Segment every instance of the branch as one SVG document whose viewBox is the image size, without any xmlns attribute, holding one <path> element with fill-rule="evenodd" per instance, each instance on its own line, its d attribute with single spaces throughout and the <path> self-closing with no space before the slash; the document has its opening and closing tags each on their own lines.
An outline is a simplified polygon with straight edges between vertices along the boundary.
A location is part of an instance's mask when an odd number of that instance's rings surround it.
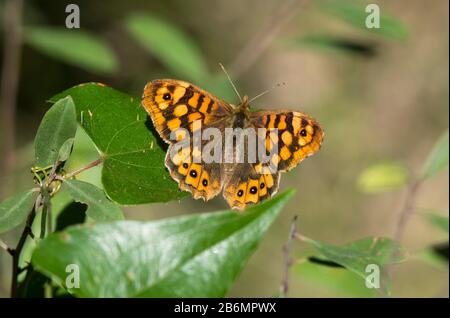
<svg viewBox="0 0 450 318">
<path fill-rule="evenodd" d="M 283 28 L 286 25 L 296 16 L 298 8 L 306 1 L 294 0 L 286 0 L 280 7 L 280 9 L 274 14 L 272 19 L 262 28 L 259 31 L 245 46 L 231 64 L 230 71 L 234 76 L 238 77 L 247 71 L 269 46 L 278 34 Z"/>
<path fill-rule="evenodd" d="M 292 245 L 292 241 L 295 239 L 297 231 L 297 222 L 298 216 L 294 216 L 294 217 L 291 224 L 291 228 L 289 234 L 288 239 L 283 248 L 284 260 L 284 269 L 283 276 L 280 288 L 280 296 L 285 297 L 288 291 L 288 288 L 289 270 L 293 262 L 291 255 Z"/>
<path fill-rule="evenodd" d="M 1 75 L 0 98 L 0 125 L 1 151 L 3 159 L 1 163 L 2 169 L 4 175 L 10 175 L 14 166 L 15 160 L 14 150 L 15 146 L 15 123 L 17 95 L 19 77 L 21 54 L 22 30 L 22 18 L 23 0 L 9 0 L 5 2 L 4 15 L 4 43 L 3 62 Z M 2 187 L 0 190 L 2 197 L 9 187 Z"/>
<path fill-rule="evenodd" d="M 406 226 L 411 217 L 414 213 L 415 207 L 414 209 L 415 198 L 420 187 L 421 183 L 419 180 L 414 180 L 409 186 L 407 190 L 404 203 L 400 212 L 400 216 L 395 229 L 394 235 L 394 239 L 399 242 L 401 242 L 403 238 Z"/>
<path fill-rule="evenodd" d="M 33 208 L 27 218 L 26 224 L 20 238 L 18 243 L 15 249 L 9 251 L 13 258 L 12 272 L 11 291 L 11 298 L 16 298 L 17 296 L 18 276 L 21 271 L 19 267 L 19 262 L 21 253 L 26 241 L 27 237 L 29 236 L 33 238 L 34 236 L 31 227 L 34 221 L 36 214 L 37 209 L 40 207 L 41 203 L 42 197 L 39 195 Z"/>
</svg>

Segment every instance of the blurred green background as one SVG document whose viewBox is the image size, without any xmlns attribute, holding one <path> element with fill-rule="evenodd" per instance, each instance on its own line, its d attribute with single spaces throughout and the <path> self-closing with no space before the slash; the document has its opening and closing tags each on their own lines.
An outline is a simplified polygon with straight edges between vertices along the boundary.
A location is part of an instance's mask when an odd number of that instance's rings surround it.
<svg viewBox="0 0 450 318">
<path fill-rule="evenodd" d="M 369 236 L 393 236 L 403 202 L 408 180 L 418 174 L 434 143 L 448 127 L 449 83 L 448 1 L 376 1 L 381 10 L 381 30 L 367 30 L 364 25 L 366 1 L 273 1 L 269 0 L 229 1 L 77 1 L 81 14 L 81 30 L 65 29 L 66 5 L 75 1 L 36 1 L 25 2 L 23 9 L 23 40 L 15 121 L 12 127 L 15 138 L 13 167 L 0 174 L 1 200 L 16 191 L 26 189 L 32 183 L 29 171 L 33 158 L 33 139 L 41 118 L 50 105 L 46 101 L 56 93 L 83 82 L 101 82 L 134 96 L 140 97 L 145 83 L 156 78 L 175 78 L 190 81 L 233 103 L 237 102 L 217 63 L 222 62 L 228 69 L 241 92 L 253 96 L 279 83 L 287 83 L 252 103 L 254 108 L 299 110 L 316 118 L 325 130 L 326 136 L 321 151 L 292 171 L 282 176 L 281 189 L 294 188 L 298 191 L 268 234 L 228 295 L 232 297 L 268 297 L 278 293 L 283 271 L 282 245 L 286 242 L 293 215 L 299 215 L 299 231 L 308 237 L 335 244 L 342 244 Z M 399 297 L 448 297 L 448 262 L 428 262 L 423 252 L 429 245 L 448 241 L 448 234 L 433 227 L 420 213 L 415 213 L 408 223 L 403 241 L 410 254 L 409 260 L 394 269 L 392 295 Z M 342 270 L 306 264 L 293 266 L 290 276 L 288 297 L 330 297 L 365 296 L 364 283 L 353 277 L 342 277 Z M 148 220 L 227 208 L 220 197 L 206 203 L 187 198 L 179 202 L 125 207 L 127 219 Z M 424 182 L 415 200 L 418 212 L 426 209 L 442 215 L 448 215 L 449 204 L 448 171 Z M 68 171 L 96 159 L 95 148 L 80 130 Z M 3 251 L 0 255 L 0 297 L 7 297 L 10 278 L 10 257 Z M 294 242 L 295 255 L 300 258 L 311 250 L 305 243 Z M 99 185 L 99 167 L 80 176 Z M 18 231 L 2 236 L 6 242 L 17 242 Z M 5 29 L 2 25 L 0 59 L 4 58 Z M 4 24 L 5 1 L 0 1 L 0 23 Z M 69 201 L 68 197 L 61 193 L 56 209 Z"/>
</svg>

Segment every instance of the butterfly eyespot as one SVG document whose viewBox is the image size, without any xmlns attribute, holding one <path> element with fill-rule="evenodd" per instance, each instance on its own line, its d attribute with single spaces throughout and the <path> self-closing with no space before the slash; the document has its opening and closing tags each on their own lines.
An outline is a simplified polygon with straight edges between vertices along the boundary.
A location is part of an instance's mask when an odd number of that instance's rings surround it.
<svg viewBox="0 0 450 318">
<path fill-rule="evenodd" d="M 202 185 L 206 187 L 208 184 L 208 180 L 207 179 L 203 179 L 202 181 Z"/>
<path fill-rule="evenodd" d="M 170 100 L 171 96 L 169 93 L 165 93 L 163 96 L 163 99 L 167 101 L 168 100 Z"/>
<path fill-rule="evenodd" d="M 187 163 L 183 163 L 182 167 L 183 165 L 183 168 L 187 169 L 189 165 Z"/>
<path fill-rule="evenodd" d="M 197 172 L 195 170 L 191 170 L 190 172 L 190 176 L 193 178 L 196 178 L 197 176 Z"/>
<path fill-rule="evenodd" d="M 258 187 L 254 186 L 250 188 L 250 193 L 252 194 L 256 194 L 257 192 L 257 188 Z"/>
<path fill-rule="evenodd" d="M 260 185 L 260 189 L 264 189 L 265 185 L 266 184 L 262 183 Z"/>
<path fill-rule="evenodd" d="M 242 197 L 244 193 L 243 190 L 239 190 L 237 193 L 238 198 L 239 197 Z"/>
<path fill-rule="evenodd" d="M 308 136 L 307 135 L 307 133 L 306 129 L 302 129 L 300 132 L 300 135 L 304 137 Z"/>
</svg>

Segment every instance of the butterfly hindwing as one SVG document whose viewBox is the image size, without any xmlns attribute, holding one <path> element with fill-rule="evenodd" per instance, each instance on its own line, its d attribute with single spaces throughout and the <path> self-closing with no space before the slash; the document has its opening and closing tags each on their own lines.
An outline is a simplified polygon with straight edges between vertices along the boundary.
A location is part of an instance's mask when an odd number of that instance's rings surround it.
<svg viewBox="0 0 450 318">
<path fill-rule="evenodd" d="M 224 185 L 223 195 L 229 206 L 235 209 L 242 210 L 246 208 L 249 205 L 255 204 L 269 198 L 277 192 L 279 187 L 280 176 L 279 172 L 271 172 L 268 167 L 263 167 L 262 169 L 258 169 L 259 164 L 243 163 L 239 163 L 234 165 L 232 173 L 225 182 Z"/>
<path fill-rule="evenodd" d="M 180 190 L 191 192 L 194 199 L 202 198 L 205 202 L 216 196 L 222 190 L 223 174 L 223 169 L 221 165 L 217 163 L 205 163 L 199 160 L 194 160 L 195 154 L 192 153 L 191 148 L 175 149 L 175 145 L 170 145 L 166 157 L 165 163 L 173 179 L 178 182 Z"/>
</svg>

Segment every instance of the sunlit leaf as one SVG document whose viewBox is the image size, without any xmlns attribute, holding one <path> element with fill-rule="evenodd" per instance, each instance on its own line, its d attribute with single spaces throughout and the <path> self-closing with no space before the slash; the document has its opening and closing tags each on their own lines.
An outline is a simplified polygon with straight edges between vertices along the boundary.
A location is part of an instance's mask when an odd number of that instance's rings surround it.
<svg viewBox="0 0 450 318">
<path fill-rule="evenodd" d="M 432 151 L 428 157 L 424 165 L 422 172 L 422 178 L 429 178 L 445 168 L 448 167 L 449 157 L 449 134 L 448 129 L 439 139 L 436 143 Z"/>
<path fill-rule="evenodd" d="M 75 264 L 79 265 L 80 287 L 69 290 L 76 295 L 83 297 L 221 297 L 225 295 L 258 245 L 263 235 L 280 213 L 282 208 L 293 194 L 293 191 L 287 191 L 269 200 L 248 209 L 242 214 L 232 211 L 225 211 L 179 217 L 148 222 L 122 221 L 85 226 L 72 227 L 62 232 L 53 234 L 40 243 L 33 255 L 32 262 L 38 269 L 64 284 L 67 264 Z"/>
<path fill-rule="evenodd" d="M 30 26 L 25 29 L 25 42 L 45 54 L 49 56 L 75 66 L 80 67 L 94 73 L 110 73 L 115 72 L 118 68 L 118 62 L 114 52 L 107 44 L 106 42 L 97 36 L 84 30 L 68 29 L 39 26 Z"/>
<path fill-rule="evenodd" d="M 378 163 L 370 166 L 361 172 L 357 180 L 357 185 L 360 191 L 368 193 L 381 192 L 396 189 L 405 185 L 408 179 L 408 172 L 407 168 L 403 165 L 399 163 L 391 162 L 385 162 L 383 163 Z"/>
<path fill-rule="evenodd" d="M 166 151 L 165 146 L 154 129 L 150 119 L 140 103 L 140 98 L 135 98 L 100 84 L 88 83 L 71 88 L 51 99 L 53 102 L 61 97 L 69 95 L 73 97 L 77 113 L 77 120 L 91 138 L 104 158 L 102 173 L 102 181 L 105 191 L 112 200 L 122 204 L 139 204 L 153 202 L 164 202 L 181 198 L 187 194 L 178 190 L 177 184 L 173 181 L 164 165 Z"/>
</svg>

